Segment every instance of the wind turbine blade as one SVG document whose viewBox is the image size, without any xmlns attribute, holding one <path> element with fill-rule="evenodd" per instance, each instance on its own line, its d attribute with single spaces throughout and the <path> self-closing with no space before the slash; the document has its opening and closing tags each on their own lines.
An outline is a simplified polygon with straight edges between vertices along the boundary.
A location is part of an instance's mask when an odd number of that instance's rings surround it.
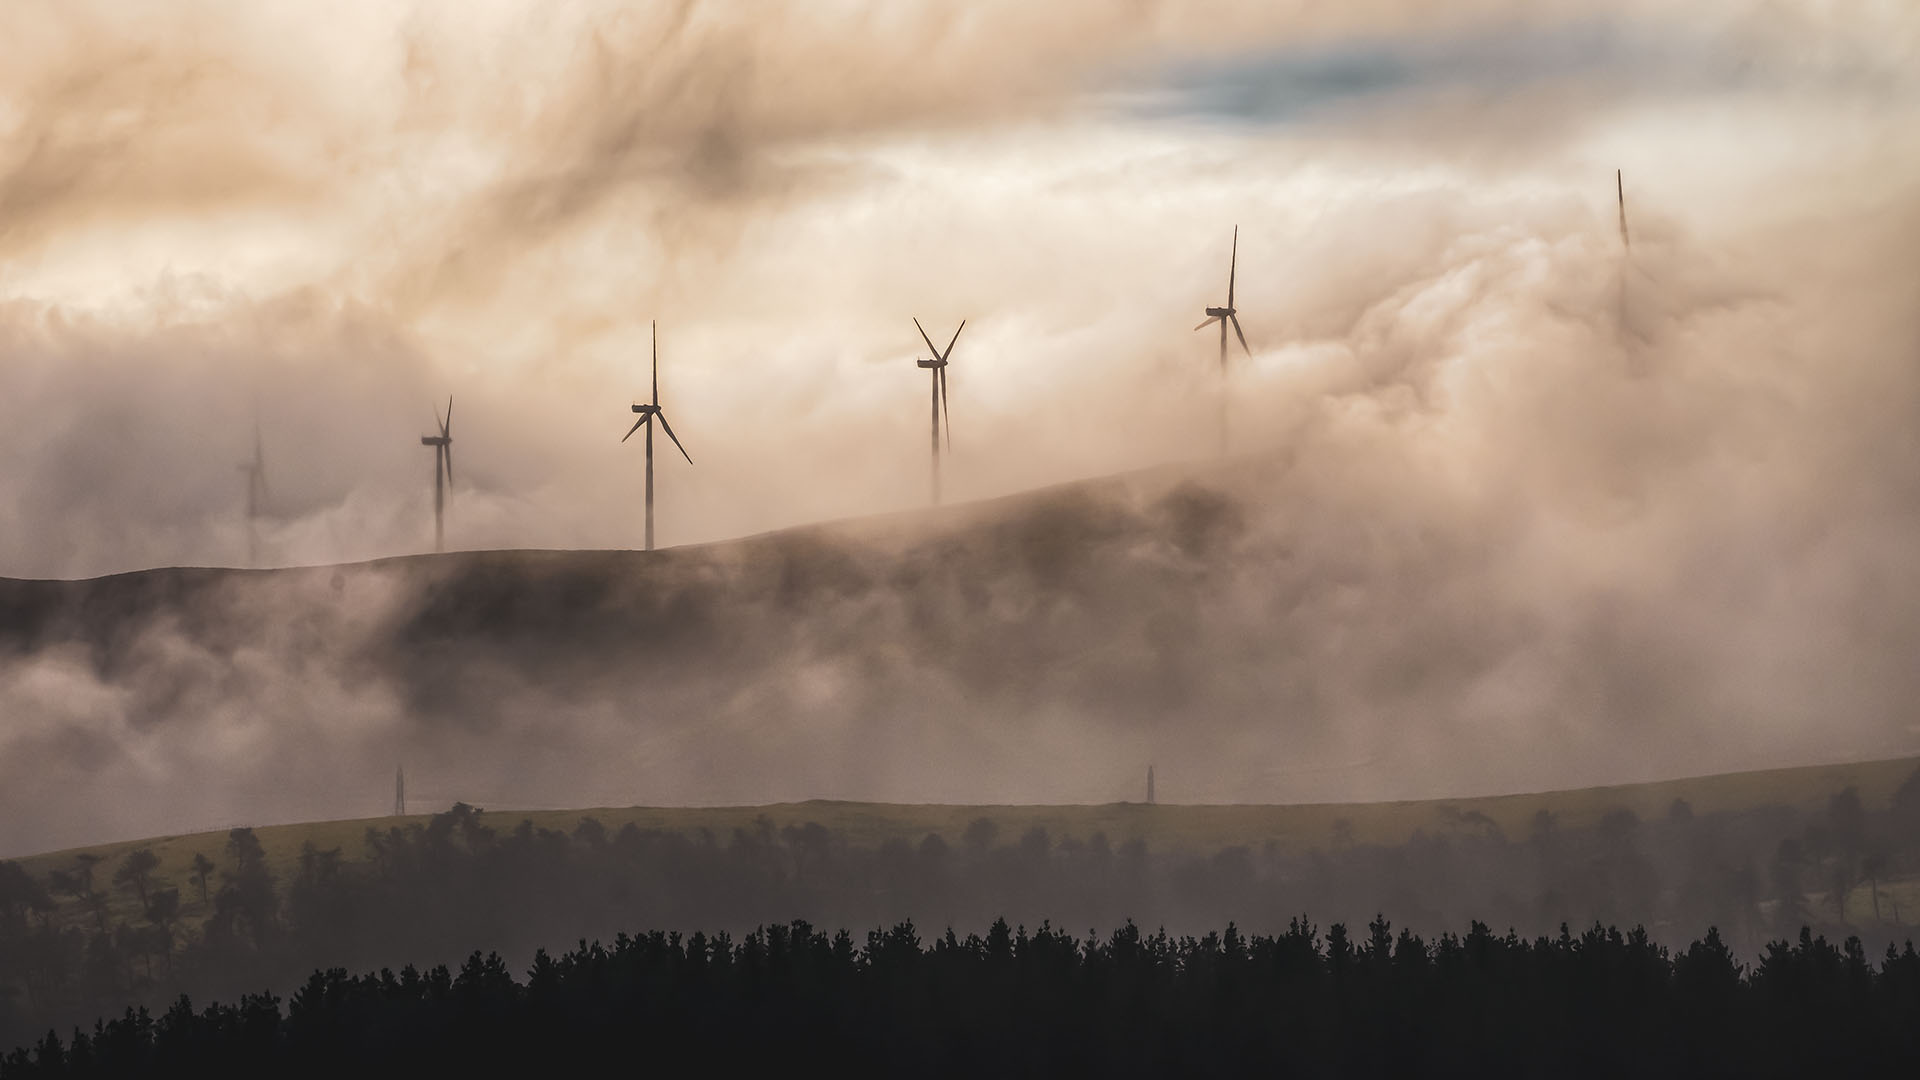
<svg viewBox="0 0 1920 1080">
<path fill-rule="evenodd" d="M 691 465 L 692 461 L 690 456 L 674 434 L 670 426 L 663 413 L 659 413 L 664 431 L 673 442 L 676 447 L 680 449 L 683 455 Z"/>
<path fill-rule="evenodd" d="M 444 454 L 443 460 L 447 481 L 449 488 L 453 485 L 454 476 L 451 461 L 451 440 L 441 448 Z"/>
<path fill-rule="evenodd" d="M 1196 331 L 1204 329 L 1220 319 L 1217 315 L 1208 318 L 1193 328 Z"/>
<path fill-rule="evenodd" d="M 1251 357 L 1251 352 L 1237 319 L 1237 315 L 1229 317 L 1235 333 L 1243 347 L 1249 357 Z"/>
<path fill-rule="evenodd" d="M 653 414 L 649 413 L 642 416 L 622 439 L 622 444 L 626 441 L 643 426 L 646 424 Z"/>
<path fill-rule="evenodd" d="M 1619 229 L 1623 247 L 1630 248 L 1630 241 L 1624 207 L 1624 191 L 1621 170 L 1616 169 L 1616 182 L 1619 213 Z"/>
<path fill-rule="evenodd" d="M 948 397 L 946 367 L 936 369 L 939 381 L 940 394 L 944 423 L 946 430 L 948 451 L 951 451 L 950 413 L 948 406 Z"/>
<path fill-rule="evenodd" d="M 966 324 L 966 320 L 964 319 L 952 337 L 946 351 L 938 356 L 943 361 L 947 359 L 951 352 L 954 344 Z"/>
<path fill-rule="evenodd" d="M 658 360 L 657 337 L 657 320 L 652 320 L 652 403 L 658 406 Z"/>
<path fill-rule="evenodd" d="M 918 322 L 916 316 L 913 321 L 929 348 L 932 352 L 935 359 L 942 358 L 938 349 L 932 342 L 930 338 Z"/>
<path fill-rule="evenodd" d="M 451 436 L 450 432 L 451 422 L 452 398 L 450 395 L 449 403 L 444 424 L 442 426 L 442 435 L 450 440 Z"/>
<path fill-rule="evenodd" d="M 1230 257 L 1230 268 L 1229 289 L 1227 307 L 1234 308 L 1235 281 L 1237 266 L 1237 224 L 1234 229 L 1232 249 Z"/>
</svg>

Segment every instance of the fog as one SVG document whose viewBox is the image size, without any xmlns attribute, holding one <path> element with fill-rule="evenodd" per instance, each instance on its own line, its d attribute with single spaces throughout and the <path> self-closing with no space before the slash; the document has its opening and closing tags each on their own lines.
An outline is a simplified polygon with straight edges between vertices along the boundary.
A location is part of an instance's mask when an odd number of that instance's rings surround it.
<svg viewBox="0 0 1920 1080">
<path fill-rule="evenodd" d="M 1915 16 L 1874 5 L 1738 7 L 1458 4 L 1445 19 L 1386 2 L 1274 13 L 1237 6 L 851 6 L 847 17 L 710 4 L 668 9 L 348 6 L 333 14 L 189 4 L 133 16 L 110 5 L 19 5 L 0 17 L 22 57 L 0 76 L 0 574 L 52 579 L 245 561 L 245 461 L 259 422 L 270 484 L 261 547 L 273 565 L 353 564 L 431 547 L 431 408 L 455 398 L 451 548 L 630 549 L 641 537 L 639 447 L 618 442 L 645 387 L 648 320 L 660 319 L 662 400 L 695 461 L 658 461 L 660 542 L 699 546 L 662 555 L 463 559 L 7 589 L 7 659 L 0 673 L 0 854 L 190 827 L 380 813 L 400 758 L 420 798 L 509 806 L 843 798 L 1061 802 L 1130 798 L 1153 760 L 1167 801 L 1357 799 L 1533 789 L 1913 752 L 1920 475 Z M 1118 480 L 727 545 L 728 537 L 915 508 L 926 501 L 923 352 L 910 316 L 939 338 L 967 318 L 953 361 L 950 503 L 1120 474 Z M 1230 359 L 1232 458 L 1216 463 L 1217 342 L 1188 330 L 1221 295 L 1233 225 L 1240 226 L 1237 300 L 1254 354 Z M 1622 250 L 1611 187 L 1623 168 L 1633 247 Z"/>
</svg>

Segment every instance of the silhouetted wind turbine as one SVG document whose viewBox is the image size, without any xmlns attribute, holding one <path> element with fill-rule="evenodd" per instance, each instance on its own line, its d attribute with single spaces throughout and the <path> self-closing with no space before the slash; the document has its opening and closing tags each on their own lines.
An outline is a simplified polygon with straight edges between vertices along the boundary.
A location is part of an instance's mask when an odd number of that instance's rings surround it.
<svg viewBox="0 0 1920 1080">
<path fill-rule="evenodd" d="M 1219 359 L 1222 382 L 1220 403 L 1221 449 L 1223 454 L 1227 447 L 1227 401 L 1225 380 L 1227 376 L 1227 328 L 1229 323 L 1247 355 L 1251 358 L 1251 351 L 1237 318 L 1237 310 L 1234 303 L 1237 262 L 1237 224 L 1234 229 L 1232 250 L 1230 256 L 1229 288 L 1225 306 L 1204 308 L 1208 318 L 1194 328 L 1197 332 L 1216 322 L 1220 323 L 1220 346 Z"/>
<path fill-rule="evenodd" d="M 1630 251 L 1630 241 L 1628 227 L 1624 207 L 1624 195 L 1623 182 L 1621 170 L 1616 169 L 1616 185 L 1617 189 L 1619 230 L 1623 248 Z"/>
<path fill-rule="evenodd" d="M 940 450 L 943 413 L 947 416 L 948 451 L 951 452 L 950 413 L 948 409 L 946 371 L 952 349 L 966 323 L 963 319 L 944 352 L 936 347 L 915 317 L 915 325 L 934 354 L 933 359 L 916 359 L 917 366 L 931 371 L 931 481 L 932 501 L 937 505 L 940 501 Z"/>
<path fill-rule="evenodd" d="M 258 565 L 258 544 L 257 519 L 267 498 L 267 489 L 260 431 L 257 419 L 254 427 L 255 443 L 252 461 L 237 465 L 237 470 L 247 474 L 247 516 L 249 565 Z"/>
<path fill-rule="evenodd" d="M 440 416 L 436 407 L 435 416 L 439 432 L 438 436 L 421 436 L 420 444 L 435 447 L 435 499 L 434 503 L 435 521 L 436 553 L 444 550 L 443 518 L 445 491 L 453 482 L 451 462 L 451 396 L 444 420 Z"/>
<path fill-rule="evenodd" d="M 661 427 L 691 465 L 691 458 L 673 432 L 658 402 L 657 325 L 657 320 L 653 324 L 652 402 L 644 404 L 632 404 L 632 411 L 642 416 L 622 439 L 623 443 L 642 427 L 647 427 L 645 442 L 646 476 L 645 499 L 646 515 L 645 550 L 654 550 L 654 484 L 652 428 L 649 422 L 657 416 Z"/>
<path fill-rule="evenodd" d="M 1629 269 L 1632 256 L 1629 231 L 1624 206 L 1624 189 L 1621 169 L 1616 169 L 1616 188 L 1619 232 L 1622 243 L 1622 256 L 1618 277 L 1618 319 L 1622 332 L 1628 332 L 1628 283 Z"/>
</svg>

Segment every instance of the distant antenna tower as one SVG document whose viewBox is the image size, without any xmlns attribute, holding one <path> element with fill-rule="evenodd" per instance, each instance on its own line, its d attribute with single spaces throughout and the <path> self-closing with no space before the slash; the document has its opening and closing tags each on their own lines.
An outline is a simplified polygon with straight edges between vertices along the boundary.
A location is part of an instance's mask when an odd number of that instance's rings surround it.
<svg viewBox="0 0 1920 1080">
<path fill-rule="evenodd" d="M 1154 766 L 1150 764 L 1147 771 L 1147 791 L 1146 802 L 1153 805 L 1156 801 Z"/>
<path fill-rule="evenodd" d="M 404 769 L 403 765 L 396 765 L 396 780 L 394 812 L 394 816 L 406 816 Z"/>
</svg>

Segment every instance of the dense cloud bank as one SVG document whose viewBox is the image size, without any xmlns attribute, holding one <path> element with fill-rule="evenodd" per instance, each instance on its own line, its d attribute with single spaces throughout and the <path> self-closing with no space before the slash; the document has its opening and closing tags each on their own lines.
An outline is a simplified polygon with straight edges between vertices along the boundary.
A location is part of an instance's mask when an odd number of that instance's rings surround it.
<svg viewBox="0 0 1920 1080">
<path fill-rule="evenodd" d="M 1900 745 L 1908 717 L 1894 697 L 1878 707 L 1864 682 L 1816 725 L 1792 698 L 1799 671 L 1770 672 L 1717 643 L 1674 632 L 1675 607 L 1732 600 L 1663 593 L 1558 609 L 1559 596 L 1508 585 L 1515 556 L 1462 541 L 1426 512 L 1390 524 L 1413 542 L 1398 547 L 1380 521 L 1319 515 L 1325 501 L 1297 459 L 1254 459 L 1198 474 L 1172 469 L 962 508 L 657 552 L 499 552 L 289 571 L 169 570 L 76 582 L 4 582 L 8 792 L 33 812 L 8 819 L 12 851 L 231 823 L 366 816 L 390 805 L 393 763 L 407 762 L 415 806 L 466 797 L 502 806 L 756 803 L 825 797 L 911 802 L 1104 802 L 1137 797 L 1144 764 L 1156 763 L 1164 800 L 1275 802 L 1438 795 L 1587 784 L 1837 756 Z"/>
<path fill-rule="evenodd" d="M 1167 471 L 916 521 L 808 531 L 663 554 L 483 554 L 263 575 L 215 570 L 5 587 L 8 654 L 0 669 L 0 851 L 144 832 L 383 810 L 394 760 L 410 762 L 426 797 L 503 805 L 851 798 L 1097 802 L 1132 794 L 1151 760 L 1179 800 L 1353 799 L 1523 789 L 1911 752 L 1920 632 L 1920 308 L 1913 13 L 1892 9 L 1524 5 L 1482 2 L 1435 15 L 1390 2 L 1291 13 L 1183 6 L 881 5 L 846 17 L 697 3 L 651 12 L 369 5 L 327 16 L 182 5 L 140 16 L 84 5 L 17 5 L 0 17 L 24 59 L 0 76 L 0 572 L 37 579 L 245 560 L 244 461 L 259 419 L 271 488 L 258 528 L 266 563 L 332 565 L 421 550 L 430 534 L 429 407 L 457 401 L 449 543 L 460 548 L 623 548 L 640 536 L 636 447 L 616 444 L 644 378 L 648 319 L 661 317 L 663 398 L 696 463 L 661 463 L 661 539 L 673 545 L 915 505 L 925 497 L 925 388 L 909 316 L 966 329 L 953 368 L 956 501 L 1159 465 Z M 1254 348 L 1231 368 L 1233 462 L 1202 468 L 1217 439 L 1214 341 L 1187 330 L 1220 295 L 1230 227 L 1238 223 L 1241 314 Z M 1632 250 L 1623 251 L 1609 187 L 1625 166 Z"/>
</svg>

